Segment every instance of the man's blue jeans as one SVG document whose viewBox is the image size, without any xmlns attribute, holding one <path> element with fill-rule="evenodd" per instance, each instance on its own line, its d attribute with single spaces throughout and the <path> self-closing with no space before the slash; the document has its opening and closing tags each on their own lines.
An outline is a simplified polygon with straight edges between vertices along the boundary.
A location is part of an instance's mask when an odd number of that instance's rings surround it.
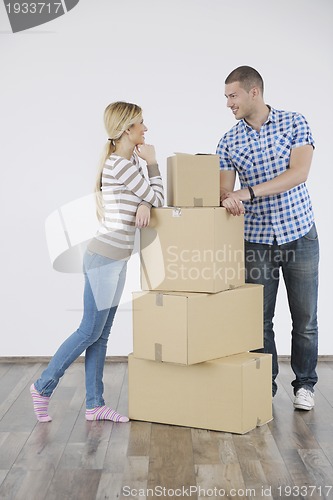
<svg viewBox="0 0 333 500">
<path fill-rule="evenodd" d="M 83 264 L 85 280 L 84 297 L 84 312 L 80 326 L 59 348 L 40 377 L 35 383 L 36 391 L 45 396 L 51 396 L 65 370 L 85 351 L 86 407 L 89 409 L 104 405 L 103 392 L 103 372 L 109 334 L 118 305 L 124 288 L 126 274 L 127 260 L 114 260 L 86 251 Z"/>
<path fill-rule="evenodd" d="M 314 224 L 308 234 L 290 243 L 279 245 L 275 244 L 271 245 L 245 242 L 246 270 L 246 282 L 264 284 L 264 348 L 262 352 L 271 353 L 273 359 L 272 378 L 273 382 L 272 391 L 274 396 L 277 389 L 276 378 L 279 370 L 273 325 L 273 320 L 281 268 L 285 283 L 288 299 L 292 322 L 291 353 L 291 366 L 296 377 L 292 384 L 295 393 L 301 386 L 312 390 L 317 381 L 316 369 L 318 352 L 318 335 L 317 312 L 318 286 L 319 244 L 315 225 Z"/>
</svg>

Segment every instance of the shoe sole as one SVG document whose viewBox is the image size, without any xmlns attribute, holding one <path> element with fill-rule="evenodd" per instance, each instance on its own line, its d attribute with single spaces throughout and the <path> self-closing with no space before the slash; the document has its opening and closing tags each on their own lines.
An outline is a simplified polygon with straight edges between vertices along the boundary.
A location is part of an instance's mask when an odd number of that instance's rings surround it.
<svg viewBox="0 0 333 500">
<path fill-rule="evenodd" d="M 313 407 L 313 406 L 296 405 L 295 405 L 294 403 L 294 408 L 297 409 L 305 410 L 308 411 L 314 408 Z"/>
</svg>

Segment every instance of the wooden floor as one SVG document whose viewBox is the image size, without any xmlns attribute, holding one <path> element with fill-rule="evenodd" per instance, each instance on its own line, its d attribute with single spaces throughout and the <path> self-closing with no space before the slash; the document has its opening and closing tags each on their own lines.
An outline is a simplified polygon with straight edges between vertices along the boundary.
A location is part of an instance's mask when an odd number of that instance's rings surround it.
<svg viewBox="0 0 333 500">
<path fill-rule="evenodd" d="M 274 420 L 268 424 L 242 435 L 147 423 L 133 421 L 127 424 L 115 424 L 108 422 L 86 422 L 84 418 L 84 364 L 76 363 L 67 371 L 51 401 L 50 412 L 53 417 L 52 423 L 37 425 L 31 406 L 29 387 L 44 366 L 37 363 L 0 363 L 0 495 L 0 499 L 35 500 L 67 500 L 171 498 L 229 498 L 242 499 L 265 498 L 275 499 L 292 498 L 318 500 L 333 497 L 333 362 L 319 362 L 318 372 L 320 380 L 316 386 L 315 409 L 309 412 L 295 411 L 292 405 L 291 379 L 292 375 L 288 362 L 282 362 L 280 366 L 279 391 L 273 402 Z M 105 392 L 109 404 L 127 414 L 127 363 L 107 363 L 105 370 Z"/>
</svg>

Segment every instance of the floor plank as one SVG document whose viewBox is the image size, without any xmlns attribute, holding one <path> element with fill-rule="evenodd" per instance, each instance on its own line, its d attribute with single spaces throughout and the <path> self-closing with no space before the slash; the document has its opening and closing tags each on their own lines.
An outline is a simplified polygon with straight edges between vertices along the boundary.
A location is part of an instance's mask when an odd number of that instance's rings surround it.
<svg viewBox="0 0 333 500">
<path fill-rule="evenodd" d="M 217 464 L 221 463 L 220 458 L 220 439 L 221 433 L 215 433 L 207 430 L 199 429 L 192 429 L 191 431 L 193 451 L 194 463 L 197 464 Z"/>
<path fill-rule="evenodd" d="M 83 469 L 85 470 L 75 469 L 70 470 L 62 469 L 58 469 L 54 476 L 46 496 L 47 500 L 72 499 L 72 498 L 83 499 L 95 499 L 97 493 L 102 472 L 101 470 L 91 470 Z M 73 497 L 73 492 L 75 492 L 75 497 Z"/>
<path fill-rule="evenodd" d="M 110 472 L 115 473 L 119 473 L 123 474 L 127 461 L 127 452 L 130 433 L 131 423 L 126 423 L 124 424 L 111 424 L 112 426 L 110 438 L 104 461 L 104 465 L 103 469 Z"/>
<path fill-rule="evenodd" d="M 122 487 L 121 491 L 122 493 L 120 497 L 122 499 L 128 498 L 128 492 L 138 492 L 138 494 L 131 494 L 131 498 L 140 500 L 142 500 L 142 495 L 140 495 L 140 491 L 146 491 L 147 487 L 148 476 L 149 462 L 149 456 L 129 456 L 124 471 L 122 482 Z"/>
<path fill-rule="evenodd" d="M 303 450 L 299 450 L 299 454 L 307 469 L 311 474 L 315 481 L 315 484 L 323 486 L 332 484 L 333 476 L 333 469 L 332 464 L 330 464 L 322 450 Z"/>
<path fill-rule="evenodd" d="M 96 500 L 117 500 L 121 497 L 122 489 L 123 473 L 116 473 L 107 471 L 103 471 L 100 480 L 98 489 L 96 495 Z"/>
<path fill-rule="evenodd" d="M 150 449 L 151 431 L 152 424 L 147 422 L 132 421 L 130 429 L 129 442 L 127 453 L 128 456 L 149 456 Z"/>
<path fill-rule="evenodd" d="M 267 493 L 271 485 L 267 479 L 261 463 L 255 442 L 256 442 L 254 434 L 253 432 L 246 435 L 236 436 L 238 435 L 233 436 L 236 451 L 246 489 L 250 489 L 253 497 L 262 497 L 265 490 L 266 492 L 265 498 L 271 498 L 273 497 Z"/>
<path fill-rule="evenodd" d="M 34 471 L 30 470 L 26 470 L 23 476 L 23 480 L 22 480 L 15 496 L 15 500 L 45 500 L 45 494 L 49 487 L 53 477 L 54 471 L 52 470 L 47 474 L 45 469 L 43 470 Z"/>
<path fill-rule="evenodd" d="M 278 488 L 287 485 L 293 485 L 292 479 L 284 461 L 283 457 L 271 432 L 267 424 L 252 431 L 252 438 L 257 451 L 260 462 L 265 476 L 268 483 L 271 488 L 273 497 L 278 496 Z"/>
<path fill-rule="evenodd" d="M 8 474 L 9 470 L 0 470 L 0 488 L 4 480 Z"/>
<path fill-rule="evenodd" d="M 201 464 L 195 466 L 196 479 L 198 490 L 198 500 L 206 500 L 207 496 L 211 496 L 210 492 L 218 491 L 225 492 L 224 496 L 235 498 L 246 498 L 246 496 L 237 494 L 240 490 L 241 492 L 245 491 L 245 486 L 241 470 L 239 463 L 221 463 L 219 464 Z"/>
<path fill-rule="evenodd" d="M 28 364 L 14 365 L 1 377 L 0 392 L 0 402 L 1 400 L 0 409 L 0 430 L 4 429 L 1 426 L 2 422 L 6 423 L 8 419 L 12 422 L 13 418 L 17 415 L 12 411 L 14 404 L 18 398 L 26 388 L 27 384 L 30 386 L 31 379 L 39 368 L 39 365 L 32 364 L 26 363 Z M 19 406 L 21 409 L 21 402 Z"/>
<path fill-rule="evenodd" d="M 196 484 L 196 479 L 194 471 L 193 453 L 191 435 L 191 429 L 159 424 L 153 424 L 152 426 L 148 478 L 148 488 L 153 488 L 158 485 L 167 489 L 173 490 L 181 488 L 188 488 Z M 173 494 L 170 498 L 176 498 Z M 195 494 L 190 496 L 196 498 Z"/>
</svg>

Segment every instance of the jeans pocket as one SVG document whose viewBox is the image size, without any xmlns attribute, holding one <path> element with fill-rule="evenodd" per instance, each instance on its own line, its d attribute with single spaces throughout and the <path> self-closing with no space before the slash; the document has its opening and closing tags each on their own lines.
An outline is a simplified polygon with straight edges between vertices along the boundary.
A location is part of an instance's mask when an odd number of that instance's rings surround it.
<svg viewBox="0 0 333 500">
<path fill-rule="evenodd" d="M 318 238 L 317 230 L 315 224 L 316 223 L 314 223 L 310 230 L 307 234 L 303 236 L 306 240 L 312 241 L 316 241 Z"/>
</svg>

